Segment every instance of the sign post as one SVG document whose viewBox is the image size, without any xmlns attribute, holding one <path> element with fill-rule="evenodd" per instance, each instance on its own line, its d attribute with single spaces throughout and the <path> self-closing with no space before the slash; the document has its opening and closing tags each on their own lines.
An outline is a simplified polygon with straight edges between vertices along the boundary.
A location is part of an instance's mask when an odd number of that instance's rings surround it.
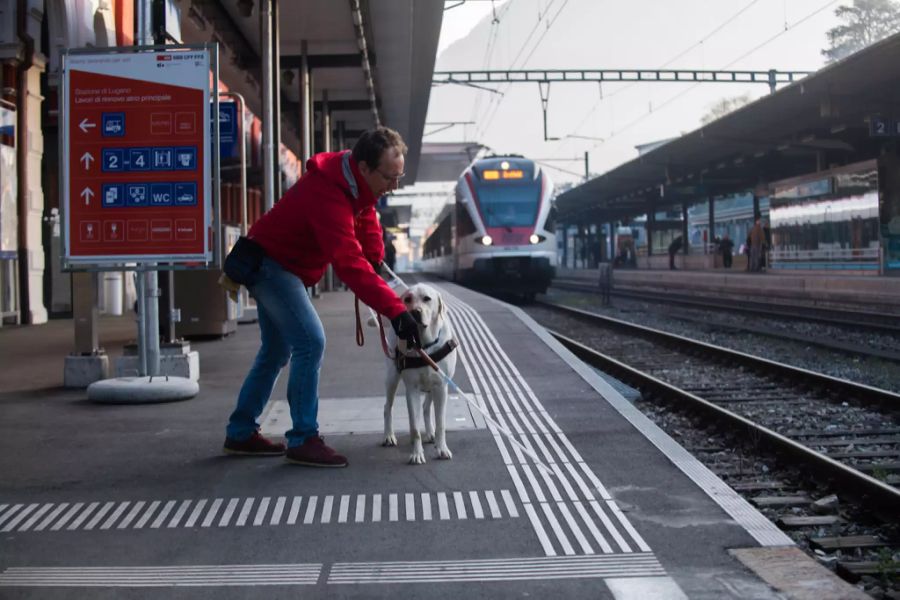
<svg viewBox="0 0 900 600">
<path fill-rule="evenodd" d="M 143 287 L 150 303 L 157 303 L 156 273 L 158 263 L 169 263 L 165 268 L 205 268 L 220 261 L 218 179 L 218 98 L 212 83 L 217 80 L 216 45 L 199 45 L 69 50 L 63 54 L 61 157 L 63 213 L 63 268 L 67 270 L 121 270 L 129 267 L 152 275 Z M 158 313 L 141 306 L 141 319 L 149 318 L 140 334 L 142 375 L 156 375 L 159 362 Z"/>
</svg>

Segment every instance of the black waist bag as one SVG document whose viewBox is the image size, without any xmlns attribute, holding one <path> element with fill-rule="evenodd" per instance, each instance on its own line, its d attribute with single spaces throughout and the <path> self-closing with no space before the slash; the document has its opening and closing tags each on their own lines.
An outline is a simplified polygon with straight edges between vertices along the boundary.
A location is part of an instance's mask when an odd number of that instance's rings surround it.
<svg viewBox="0 0 900 600">
<path fill-rule="evenodd" d="M 227 277 L 239 284 L 248 285 L 253 282 L 253 277 L 259 269 L 262 262 L 266 255 L 264 250 L 258 243 L 247 237 L 241 236 L 230 251 L 224 262 L 223 270 Z"/>
</svg>

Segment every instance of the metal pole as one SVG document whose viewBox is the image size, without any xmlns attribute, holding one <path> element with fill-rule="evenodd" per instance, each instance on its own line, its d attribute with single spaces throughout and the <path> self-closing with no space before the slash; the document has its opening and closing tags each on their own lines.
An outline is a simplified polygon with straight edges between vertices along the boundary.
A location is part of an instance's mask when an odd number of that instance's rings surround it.
<svg viewBox="0 0 900 600">
<path fill-rule="evenodd" d="M 584 155 L 585 178 L 585 181 L 588 181 L 590 177 L 589 164 L 589 152 L 585 150 Z"/>
<path fill-rule="evenodd" d="M 159 373 L 159 350 L 158 280 L 157 265 L 154 261 L 145 264 L 145 270 L 142 274 L 144 282 L 141 306 L 143 321 L 143 340 L 145 348 L 145 359 L 141 359 L 141 376 L 148 375 L 153 376 Z M 150 0 L 137 0 L 138 28 L 135 42 L 139 45 L 153 45 L 152 30 L 152 16 Z"/>
<path fill-rule="evenodd" d="M 274 114 L 273 123 L 273 134 L 275 157 L 273 178 L 274 184 L 273 197 L 277 199 L 282 196 L 282 181 L 280 164 L 281 134 L 281 68 L 273 67 L 274 78 L 273 101 Z M 270 65 L 280 65 L 280 42 L 279 9 L 278 0 L 272 0 L 272 59 Z"/>
<path fill-rule="evenodd" d="M 709 195 L 708 200 L 708 244 L 713 244 L 715 237 L 715 198 Z"/>
<path fill-rule="evenodd" d="M 327 90 L 323 90 L 322 97 L 322 151 L 327 152 L 332 152 L 331 120 L 331 116 L 328 99 L 328 94 Z M 330 263 L 326 269 L 324 280 L 324 287 L 325 291 L 334 291 L 335 287 L 334 282 L 334 272 L 333 267 Z"/>
<path fill-rule="evenodd" d="M 683 240 L 682 247 L 682 251 L 685 255 L 689 254 L 688 225 L 688 203 L 683 201 L 682 206 L 682 234 Z"/>
<path fill-rule="evenodd" d="M 311 156 L 311 144 L 312 136 L 311 125 L 312 121 L 311 100 L 311 90 L 310 73 L 307 56 L 307 43 L 305 40 L 301 42 L 301 63 L 298 80 L 299 90 L 300 116 L 301 138 L 301 162 L 304 172 L 306 163 Z"/>
<path fill-rule="evenodd" d="M 263 104 L 262 135 L 264 211 L 269 211 L 274 205 L 274 168 L 275 170 L 273 139 L 273 106 L 272 37 L 272 0 L 261 0 L 260 5 L 262 61 L 263 90 L 262 88 Z"/>
</svg>

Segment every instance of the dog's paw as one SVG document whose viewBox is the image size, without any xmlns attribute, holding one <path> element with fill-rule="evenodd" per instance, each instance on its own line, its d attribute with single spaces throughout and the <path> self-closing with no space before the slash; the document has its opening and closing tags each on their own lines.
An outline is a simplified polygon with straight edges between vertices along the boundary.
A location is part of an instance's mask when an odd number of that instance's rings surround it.
<svg viewBox="0 0 900 600">
<path fill-rule="evenodd" d="M 381 444 L 384 447 L 392 447 L 397 445 L 397 437 L 392 433 L 385 436 Z"/>
<path fill-rule="evenodd" d="M 437 447 L 436 455 L 438 459 L 448 460 L 452 459 L 452 453 L 448 447 L 445 445 Z"/>
<path fill-rule="evenodd" d="M 414 451 L 410 454 L 408 462 L 410 464 L 425 464 L 426 460 L 425 455 L 423 451 L 419 450 L 420 451 Z"/>
<path fill-rule="evenodd" d="M 429 444 L 434 442 L 435 441 L 435 437 L 433 433 L 426 432 L 426 433 L 422 435 L 422 442 L 425 444 Z"/>
</svg>

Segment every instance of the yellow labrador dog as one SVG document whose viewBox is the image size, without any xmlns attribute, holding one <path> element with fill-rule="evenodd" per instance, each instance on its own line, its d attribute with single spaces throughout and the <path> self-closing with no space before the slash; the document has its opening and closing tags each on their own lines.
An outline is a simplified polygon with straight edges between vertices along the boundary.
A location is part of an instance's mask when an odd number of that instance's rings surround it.
<svg viewBox="0 0 900 600">
<path fill-rule="evenodd" d="M 403 353 L 398 347 L 397 337 L 392 329 L 386 332 L 388 347 L 394 349 L 395 360 L 387 359 L 386 368 L 386 400 L 384 408 L 384 446 L 397 446 L 397 439 L 393 431 L 392 412 L 395 395 L 401 379 L 405 387 L 412 448 L 409 458 L 409 464 L 422 464 L 426 462 L 422 443 L 435 442 L 436 458 L 451 459 L 453 455 L 447 445 L 445 424 L 448 384 L 414 352 Z M 454 376 L 458 356 L 454 350 L 457 345 L 444 303 L 438 290 L 426 284 L 415 284 L 401 296 L 407 308 L 419 325 L 420 338 L 424 349 L 450 379 Z M 424 434 L 418 426 L 423 420 Z M 434 409 L 434 424 L 432 420 L 432 405 Z"/>
</svg>

